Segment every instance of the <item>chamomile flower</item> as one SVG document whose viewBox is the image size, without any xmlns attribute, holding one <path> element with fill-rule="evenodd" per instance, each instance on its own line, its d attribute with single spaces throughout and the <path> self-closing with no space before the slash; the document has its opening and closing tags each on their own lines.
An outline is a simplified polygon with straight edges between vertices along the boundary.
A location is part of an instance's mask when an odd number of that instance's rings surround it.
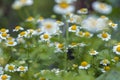
<svg viewBox="0 0 120 80">
<path fill-rule="evenodd" d="M 28 35 L 27 31 L 23 31 L 19 33 L 18 36 L 19 37 L 27 37 L 27 33 Z"/>
<path fill-rule="evenodd" d="M 106 32 L 103 32 L 97 35 L 97 36 L 103 40 L 103 41 L 107 41 L 111 39 L 111 35 Z"/>
<path fill-rule="evenodd" d="M 111 60 L 114 62 L 118 62 L 120 59 L 118 56 L 116 56 Z"/>
<path fill-rule="evenodd" d="M 72 3 L 78 0 L 55 0 L 56 3 L 67 2 L 68 3 Z"/>
<path fill-rule="evenodd" d="M 2 28 L 0 29 L 0 33 L 8 33 L 10 31 L 8 29 Z"/>
<path fill-rule="evenodd" d="M 10 34 L 5 33 L 1 33 L 0 35 L 1 39 L 5 39 L 10 36 L 8 35 Z"/>
<path fill-rule="evenodd" d="M 103 72 L 103 73 L 109 71 L 110 69 L 110 67 L 108 66 L 104 66 L 104 68 L 100 70 Z"/>
<path fill-rule="evenodd" d="M 6 46 L 16 46 L 17 44 L 17 42 L 15 41 L 7 41 L 6 44 Z"/>
<path fill-rule="evenodd" d="M 103 14 L 108 14 L 112 12 L 112 6 L 105 3 L 100 2 L 96 1 L 94 2 L 93 2 L 92 6 L 95 11 Z"/>
<path fill-rule="evenodd" d="M 11 64 L 7 64 L 5 67 L 5 71 L 14 72 L 16 71 L 15 66 L 16 65 Z"/>
<path fill-rule="evenodd" d="M 76 12 L 79 14 L 87 14 L 88 13 L 88 9 L 86 8 L 82 8 Z"/>
<path fill-rule="evenodd" d="M 33 0 L 19 0 L 21 4 L 22 3 L 24 5 L 25 5 L 29 6 L 33 4 Z"/>
<path fill-rule="evenodd" d="M 2 74 L 1 76 L 0 74 L 0 80 L 10 80 L 11 76 L 10 76 L 6 74 Z"/>
<path fill-rule="evenodd" d="M 24 41 L 23 37 L 19 37 L 17 38 L 16 39 L 17 43 L 25 43 L 25 39 Z"/>
<path fill-rule="evenodd" d="M 49 41 L 51 37 L 50 35 L 45 33 L 46 34 L 41 35 L 40 37 L 42 41 Z"/>
<path fill-rule="evenodd" d="M 10 36 L 6 38 L 6 41 L 14 41 L 16 39 Z"/>
<path fill-rule="evenodd" d="M 27 18 L 26 21 L 29 22 L 34 21 L 34 18 L 31 16 Z"/>
<path fill-rule="evenodd" d="M 82 42 L 82 43 L 77 44 L 81 47 L 85 47 L 86 45 L 86 44 Z"/>
<path fill-rule="evenodd" d="M 77 32 L 75 31 L 79 30 L 77 25 L 73 25 L 67 29 L 69 30 L 67 31 L 72 32 Z"/>
<path fill-rule="evenodd" d="M 63 1 L 61 2 L 56 5 L 55 5 L 53 9 L 55 13 L 60 14 L 66 14 L 72 12 L 74 12 L 75 8 L 73 5 L 71 5 L 65 1 Z"/>
<path fill-rule="evenodd" d="M 94 56 L 98 54 L 98 52 L 93 49 L 92 48 L 89 52 L 90 55 Z"/>
<path fill-rule="evenodd" d="M 16 32 L 20 30 L 24 30 L 24 28 L 20 26 L 16 26 L 14 30 L 13 28 L 13 31 L 17 31 Z"/>
<path fill-rule="evenodd" d="M 21 72 L 25 72 L 28 71 L 28 67 L 26 66 L 19 66 L 17 70 L 17 71 Z"/>
<path fill-rule="evenodd" d="M 51 19 L 45 19 L 45 20 L 41 22 L 41 26 L 40 26 L 42 31 L 51 35 L 55 34 L 59 29 L 59 26 L 57 25 L 55 20 Z"/>
<path fill-rule="evenodd" d="M 94 35 L 93 34 L 87 31 L 85 32 L 84 33 L 84 37 L 90 38 Z"/>
<path fill-rule="evenodd" d="M 90 64 L 89 64 L 85 61 L 81 62 L 81 65 L 79 67 L 79 69 L 86 69 L 90 68 Z"/>
<path fill-rule="evenodd" d="M 112 23 L 114 22 L 110 22 L 109 25 L 111 27 L 116 30 L 118 28 L 118 24 Z"/>
<path fill-rule="evenodd" d="M 37 18 L 37 21 L 38 23 L 44 21 L 44 19 L 41 15 L 38 20 Z"/>
<path fill-rule="evenodd" d="M 61 21 L 57 20 L 56 23 L 58 26 L 63 26 L 65 24 Z"/>
<path fill-rule="evenodd" d="M 73 42 L 68 46 L 71 48 L 77 47 L 78 45 L 78 43 L 74 42 Z"/>
<path fill-rule="evenodd" d="M 64 44 L 60 43 L 55 43 L 56 48 L 55 46 L 56 49 L 55 52 L 63 52 L 64 46 Z"/>
<path fill-rule="evenodd" d="M 84 37 L 85 33 L 83 31 L 77 30 L 76 35 L 76 36 L 83 37 Z"/>
<path fill-rule="evenodd" d="M 120 44 L 113 46 L 113 52 L 117 54 L 118 55 L 120 55 Z"/>
<path fill-rule="evenodd" d="M 81 22 L 81 27 L 86 30 L 90 32 L 95 33 L 108 28 L 107 25 L 107 20 L 103 18 L 91 17 L 93 16 L 89 17 Z"/>
<path fill-rule="evenodd" d="M 33 30 L 35 31 L 31 34 L 35 35 L 39 35 L 43 33 L 41 29 L 42 28 L 37 28 L 39 29 Z"/>
<path fill-rule="evenodd" d="M 106 66 L 111 63 L 110 62 L 108 59 L 102 59 L 104 60 L 100 61 L 100 65 L 101 64 L 105 66 Z"/>
</svg>

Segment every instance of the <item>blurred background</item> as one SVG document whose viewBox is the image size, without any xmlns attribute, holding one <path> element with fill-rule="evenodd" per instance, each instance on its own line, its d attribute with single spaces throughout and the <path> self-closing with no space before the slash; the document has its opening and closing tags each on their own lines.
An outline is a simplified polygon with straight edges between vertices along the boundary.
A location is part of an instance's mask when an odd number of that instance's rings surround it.
<svg viewBox="0 0 120 80">
<path fill-rule="evenodd" d="M 19 23 L 26 21 L 24 20 L 30 16 L 34 17 L 38 16 L 42 16 L 46 18 L 51 17 L 53 15 L 57 15 L 57 18 L 61 20 L 61 15 L 55 14 L 53 10 L 54 5 L 56 4 L 54 0 L 32 0 L 35 2 L 30 6 L 25 6 L 21 8 L 18 10 L 16 10 L 12 8 L 12 4 L 13 4 L 15 0 L 0 0 L 0 28 L 5 27 L 11 29 L 15 27 L 15 26 L 21 24 Z M 113 20 L 114 22 L 119 24 L 120 22 L 120 4 L 119 6 L 120 0 L 75 0 L 77 1 L 72 4 L 75 6 L 76 10 L 80 10 L 78 9 L 83 8 L 85 7 L 89 9 L 89 14 L 103 15 L 99 13 L 98 13 L 93 10 L 91 6 L 94 1 L 98 1 L 106 3 L 112 6 L 112 12 L 110 14 L 104 15 L 106 16 Z"/>
</svg>

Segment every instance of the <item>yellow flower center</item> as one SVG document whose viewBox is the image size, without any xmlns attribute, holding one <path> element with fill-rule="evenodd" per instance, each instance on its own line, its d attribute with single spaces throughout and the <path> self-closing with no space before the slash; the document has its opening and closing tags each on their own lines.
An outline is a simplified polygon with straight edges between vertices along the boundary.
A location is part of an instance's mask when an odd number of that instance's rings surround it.
<svg viewBox="0 0 120 80">
<path fill-rule="evenodd" d="M 1 79 L 4 80 L 5 80 L 9 77 L 6 75 L 2 75 Z"/>
<path fill-rule="evenodd" d="M 37 32 L 41 32 L 41 29 L 37 29 Z"/>
<path fill-rule="evenodd" d="M 6 39 L 10 41 L 14 39 L 12 37 L 8 37 L 8 38 Z"/>
<path fill-rule="evenodd" d="M 11 66 L 8 66 L 9 71 L 10 70 L 14 70 L 14 67 L 10 65 Z"/>
<path fill-rule="evenodd" d="M 23 36 L 27 33 L 24 31 L 20 33 L 20 36 Z"/>
<path fill-rule="evenodd" d="M 3 38 L 4 37 L 7 37 L 7 33 L 2 33 Z"/>
<path fill-rule="evenodd" d="M 91 50 L 90 53 L 91 54 L 95 54 L 95 50 Z"/>
<path fill-rule="evenodd" d="M 18 69 L 20 69 L 20 71 L 24 71 L 25 69 L 26 68 L 22 66 Z"/>
<path fill-rule="evenodd" d="M 90 33 L 89 32 L 85 32 L 85 36 L 88 37 L 90 36 Z"/>
<path fill-rule="evenodd" d="M 103 59 L 103 64 L 107 64 L 108 62 L 109 61 L 105 59 L 104 61 Z"/>
<path fill-rule="evenodd" d="M 63 3 L 59 3 L 59 6 L 64 9 L 70 6 L 69 5 L 69 4 L 65 2 L 61 2 Z"/>
<path fill-rule="evenodd" d="M 104 38 L 107 38 L 108 36 L 108 34 L 104 33 L 102 33 L 102 37 Z"/>
<path fill-rule="evenodd" d="M 64 45 L 62 44 L 58 44 L 58 48 L 62 49 Z"/>
<path fill-rule="evenodd" d="M 87 12 L 87 9 L 85 8 L 80 9 L 81 12 Z"/>
<path fill-rule="evenodd" d="M 15 29 L 15 30 L 19 30 L 20 28 L 20 26 L 16 26 Z"/>
<path fill-rule="evenodd" d="M 49 37 L 49 35 L 45 34 L 43 36 L 44 39 L 48 39 Z"/>
<path fill-rule="evenodd" d="M 105 71 L 109 71 L 110 69 L 110 67 L 109 66 L 105 66 L 104 69 Z"/>
<path fill-rule="evenodd" d="M 43 17 L 39 17 L 39 20 L 43 20 L 44 18 Z"/>
<path fill-rule="evenodd" d="M 73 30 L 76 30 L 78 28 L 76 27 L 78 26 L 75 25 L 71 26 L 72 31 Z"/>
<path fill-rule="evenodd" d="M 89 64 L 85 61 L 83 61 L 81 64 L 81 66 L 85 67 Z"/>
<path fill-rule="evenodd" d="M 99 7 L 102 9 L 105 9 L 106 7 L 107 6 L 103 3 L 100 3 Z"/>
<path fill-rule="evenodd" d="M 2 28 L 0 31 L 2 32 L 6 32 L 6 29 Z"/>
<path fill-rule="evenodd" d="M 13 45 L 15 43 L 12 41 L 10 41 L 7 43 Z"/>
<path fill-rule="evenodd" d="M 120 52 L 120 46 L 118 46 L 116 50 L 119 52 Z"/>
<path fill-rule="evenodd" d="M 119 61 L 119 57 L 114 57 L 115 62 L 116 61 Z"/>
<path fill-rule="evenodd" d="M 79 35 L 83 35 L 83 32 L 81 31 L 80 30 Z"/>
<path fill-rule="evenodd" d="M 51 24 L 47 24 L 46 27 L 47 29 L 51 29 L 52 27 L 52 25 Z"/>
</svg>

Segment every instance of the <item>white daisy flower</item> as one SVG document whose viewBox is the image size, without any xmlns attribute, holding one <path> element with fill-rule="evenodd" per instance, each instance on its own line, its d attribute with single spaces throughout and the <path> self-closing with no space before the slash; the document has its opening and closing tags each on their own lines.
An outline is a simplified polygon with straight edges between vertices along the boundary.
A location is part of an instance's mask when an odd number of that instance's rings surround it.
<svg viewBox="0 0 120 80">
<path fill-rule="evenodd" d="M 98 52 L 92 49 L 89 51 L 89 54 L 93 56 L 94 56 L 98 54 Z"/>
<path fill-rule="evenodd" d="M 120 60 L 120 58 L 117 56 L 116 56 L 110 61 L 117 62 Z"/>
<path fill-rule="evenodd" d="M 45 33 L 46 34 L 41 35 L 40 37 L 42 41 L 49 41 L 51 37 L 50 35 Z"/>
<path fill-rule="evenodd" d="M 89 17 L 86 19 L 82 21 L 81 26 L 82 28 L 88 31 L 93 33 L 98 32 L 102 30 L 109 28 L 105 26 L 107 26 L 107 21 L 109 21 L 104 18 L 100 18 L 92 17 L 93 16 Z"/>
<path fill-rule="evenodd" d="M 112 6 L 105 3 L 100 2 L 96 1 L 94 2 L 93 2 L 92 6 L 95 11 L 103 14 L 108 14 L 112 12 Z"/>
<path fill-rule="evenodd" d="M 88 13 L 88 9 L 86 8 L 82 8 L 76 12 L 79 14 L 87 14 Z"/>
<path fill-rule="evenodd" d="M 19 33 L 18 36 L 19 37 L 27 37 L 27 33 L 28 35 L 27 31 L 23 31 Z"/>
<path fill-rule="evenodd" d="M 56 49 L 55 52 L 63 52 L 64 46 L 64 44 L 60 43 L 55 43 L 56 48 L 55 46 Z"/>
<path fill-rule="evenodd" d="M 106 32 L 101 32 L 103 33 L 96 35 L 104 41 L 107 41 L 111 39 L 111 35 Z"/>
<path fill-rule="evenodd" d="M 15 41 L 7 41 L 6 44 L 6 46 L 16 46 L 17 44 L 17 42 Z"/>
<path fill-rule="evenodd" d="M 91 33 L 86 31 L 85 33 L 84 31 L 84 37 L 90 38 L 94 35 Z"/>
<path fill-rule="evenodd" d="M 61 21 L 57 20 L 56 23 L 58 26 L 63 26 L 65 24 Z"/>
<path fill-rule="evenodd" d="M 79 30 L 78 27 L 80 26 L 73 25 L 67 29 L 69 30 L 67 31 L 71 32 L 75 32 Z"/>
<path fill-rule="evenodd" d="M 5 33 L 1 33 L 0 36 L 1 39 L 5 39 L 9 37 L 9 34 Z"/>
<path fill-rule="evenodd" d="M 71 48 L 77 47 L 78 45 L 78 43 L 74 42 L 73 42 L 68 46 Z"/>
<path fill-rule="evenodd" d="M 115 30 L 118 28 L 118 24 L 116 24 L 112 22 L 110 22 L 109 25 L 111 27 Z"/>
<path fill-rule="evenodd" d="M 119 44 L 114 46 L 113 47 L 113 52 L 114 52 L 118 55 L 120 55 L 120 45 Z"/>
<path fill-rule="evenodd" d="M 41 22 L 41 27 L 40 25 L 42 32 L 44 32 L 50 35 L 54 35 L 59 29 L 59 27 L 56 23 L 56 21 L 52 19 L 45 19 L 45 20 Z"/>
<path fill-rule="evenodd" d="M 101 64 L 105 66 L 106 66 L 111 63 L 110 62 L 108 59 L 103 59 L 105 60 L 100 61 L 100 65 Z"/>
<path fill-rule="evenodd" d="M 2 74 L 4 75 L 0 75 L 0 80 L 10 80 L 11 76 L 10 76 L 6 74 Z"/>
<path fill-rule="evenodd" d="M 75 8 L 74 6 L 69 4 L 70 3 L 64 2 L 62 2 L 58 4 L 56 5 L 55 5 L 53 9 L 55 13 L 60 14 L 66 14 L 72 12 L 74 12 Z"/>
<path fill-rule="evenodd" d="M 7 64 L 5 67 L 5 71 L 14 72 L 16 71 L 15 66 L 16 65 L 11 64 Z"/>
<path fill-rule="evenodd" d="M 44 21 L 44 19 L 41 15 L 38 20 L 37 18 L 37 21 L 38 23 Z"/>
<path fill-rule="evenodd" d="M 85 61 L 81 62 L 81 65 L 79 67 L 79 69 L 86 69 L 90 68 L 90 64 L 89 64 Z"/>
<path fill-rule="evenodd" d="M 25 29 L 20 26 L 16 26 L 14 30 L 13 28 L 13 32 L 16 31 L 23 30 Z"/>
<path fill-rule="evenodd" d="M 6 38 L 6 41 L 14 41 L 16 39 L 10 36 Z"/>
<path fill-rule="evenodd" d="M 10 31 L 8 29 L 2 28 L 0 29 L 0 33 L 8 33 Z"/>
<path fill-rule="evenodd" d="M 26 21 L 29 22 L 34 21 L 34 18 L 31 16 L 27 18 Z"/>
<path fill-rule="evenodd" d="M 81 47 L 85 47 L 86 45 L 86 44 L 82 42 L 83 43 L 79 43 L 80 48 Z"/>
<path fill-rule="evenodd" d="M 76 36 L 83 37 L 84 37 L 85 33 L 83 31 L 77 30 L 76 32 Z"/>
<path fill-rule="evenodd" d="M 17 71 L 24 72 L 28 71 L 28 67 L 26 66 L 19 66 L 17 70 Z"/>
<path fill-rule="evenodd" d="M 39 29 L 33 30 L 35 31 L 31 34 L 35 35 L 39 35 L 43 33 L 41 29 L 42 28 L 37 28 Z"/>
<path fill-rule="evenodd" d="M 29 6 L 33 4 L 33 0 L 19 0 L 20 2 L 20 4 L 21 2 L 23 6 L 24 5 L 25 7 L 25 5 Z"/>
<path fill-rule="evenodd" d="M 103 73 L 109 71 L 110 69 L 110 67 L 108 66 L 104 66 L 104 68 L 100 70 L 103 72 Z"/>
</svg>

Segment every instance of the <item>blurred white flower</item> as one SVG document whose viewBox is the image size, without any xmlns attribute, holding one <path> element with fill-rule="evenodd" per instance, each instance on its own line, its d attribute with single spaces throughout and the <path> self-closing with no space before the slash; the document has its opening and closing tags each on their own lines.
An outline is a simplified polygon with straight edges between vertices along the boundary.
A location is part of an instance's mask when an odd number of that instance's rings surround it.
<svg viewBox="0 0 120 80">
<path fill-rule="evenodd" d="M 28 67 L 26 66 L 19 66 L 17 70 L 17 71 L 24 72 L 28 71 Z"/>
<path fill-rule="evenodd" d="M 1 76 L 0 74 L 0 80 L 10 80 L 11 76 L 10 76 L 6 74 L 2 74 Z"/>
<path fill-rule="evenodd" d="M 0 66 L 0 75 L 4 73 L 3 69 L 4 68 Z"/>
<path fill-rule="evenodd" d="M 82 8 L 76 12 L 79 14 L 87 14 L 88 13 L 88 9 L 86 8 Z"/>
<path fill-rule="evenodd" d="M 29 6 L 33 4 L 33 0 L 15 0 L 13 4 L 12 3 L 12 8 L 16 10 L 17 10 L 24 6 Z"/>
<path fill-rule="evenodd" d="M 72 12 L 74 12 L 75 8 L 74 6 L 66 2 L 62 2 L 58 3 L 57 5 L 55 5 L 53 9 L 55 13 L 60 14 L 66 14 Z"/>
<path fill-rule="evenodd" d="M 40 29 L 41 27 L 42 32 L 46 33 L 50 35 L 52 35 L 56 33 L 59 29 L 59 27 L 55 20 L 51 19 L 46 19 L 42 21 L 41 24 Z"/>
<path fill-rule="evenodd" d="M 78 0 L 55 0 L 56 3 L 67 2 L 68 3 L 72 3 Z"/>
<path fill-rule="evenodd" d="M 112 12 L 112 6 L 105 3 L 100 2 L 96 1 L 94 2 L 93 2 L 92 6 L 95 11 L 103 14 L 108 14 Z"/>
<path fill-rule="evenodd" d="M 100 31 L 108 28 L 107 25 L 107 21 L 109 21 L 105 18 L 100 18 L 102 17 L 99 18 L 91 16 L 86 19 L 82 21 L 81 27 L 84 29 L 93 33 L 98 32 Z"/>
<path fill-rule="evenodd" d="M 106 66 L 111 63 L 110 62 L 108 59 L 102 59 L 104 60 L 100 61 L 100 65 L 101 64 L 105 66 Z"/>
<path fill-rule="evenodd" d="M 42 41 L 49 41 L 51 37 L 50 35 L 45 33 L 46 34 L 41 35 L 40 37 Z"/>
</svg>

